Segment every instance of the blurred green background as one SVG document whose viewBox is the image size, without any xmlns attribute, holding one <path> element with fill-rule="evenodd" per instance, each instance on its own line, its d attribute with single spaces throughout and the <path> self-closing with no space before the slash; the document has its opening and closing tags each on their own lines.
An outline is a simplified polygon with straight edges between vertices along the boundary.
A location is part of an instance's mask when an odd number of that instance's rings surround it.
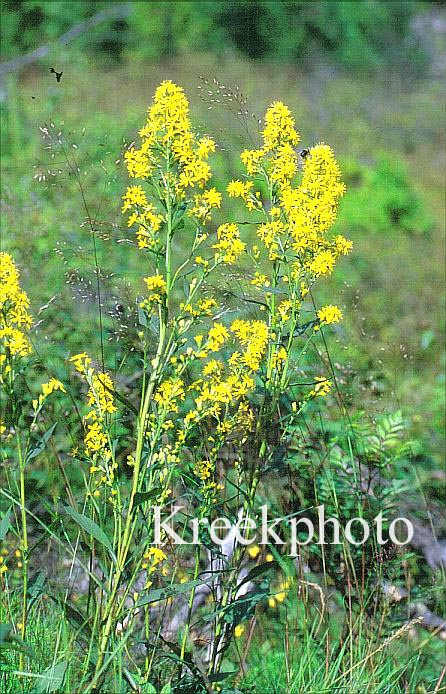
<svg viewBox="0 0 446 694">
<path fill-rule="evenodd" d="M 121 227 L 120 198 L 128 181 L 121 154 L 137 134 L 157 83 L 170 77 L 187 89 L 196 126 L 214 136 L 220 146 L 214 158 L 215 182 L 221 186 L 242 173 L 238 153 L 258 140 L 258 120 L 273 99 L 282 99 L 293 109 L 304 147 L 323 140 L 333 146 L 349 190 L 341 205 L 337 229 L 354 241 L 354 253 L 340 263 L 336 273 L 319 288 L 317 299 L 341 304 L 346 318 L 332 340 L 332 356 L 349 408 L 366 411 L 370 417 L 402 408 L 412 434 L 421 441 L 420 467 L 437 467 L 442 459 L 444 370 L 443 261 L 444 89 L 446 17 L 441 3 L 377 0 L 350 2 L 12 2 L 3 0 L 0 81 L 2 112 L 2 246 L 16 257 L 39 324 L 35 330 L 35 344 L 53 375 L 68 378 L 66 357 L 83 349 L 99 355 L 99 339 L 91 242 L 82 201 L 74 176 L 66 169 L 66 155 L 78 166 L 88 209 L 97 227 L 109 365 L 122 356 L 132 339 L 135 299 L 142 290 L 142 256 L 123 241 L 128 232 Z M 227 199 L 221 219 L 229 219 L 240 211 Z M 63 73 L 60 83 L 49 70 L 50 66 Z M 44 45 L 39 55 L 22 58 Z"/>
</svg>

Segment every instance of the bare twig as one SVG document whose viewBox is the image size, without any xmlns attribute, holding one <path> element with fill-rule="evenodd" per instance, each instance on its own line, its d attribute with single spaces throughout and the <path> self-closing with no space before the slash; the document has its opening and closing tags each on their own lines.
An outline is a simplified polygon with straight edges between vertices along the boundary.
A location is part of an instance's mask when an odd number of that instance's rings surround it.
<svg viewBox="0 0 446 694">
<path fill-rule="evenodd" d="M 93 16 L 73 26 L 52 43 L 43 45 L 31 52 L 13 59 L 0 63 L 0 77 L 10 72 L 14 71 L 45 57 L 50 54 L 55 45 L 63 46 L 73 41 L 88 30 L 93 28 L 107 20 L 125 18 L 131 13 L 132 9 L 131 3 L 124 3 L 119 5 L 113 5 L 102 10 Z"/>
</svg>

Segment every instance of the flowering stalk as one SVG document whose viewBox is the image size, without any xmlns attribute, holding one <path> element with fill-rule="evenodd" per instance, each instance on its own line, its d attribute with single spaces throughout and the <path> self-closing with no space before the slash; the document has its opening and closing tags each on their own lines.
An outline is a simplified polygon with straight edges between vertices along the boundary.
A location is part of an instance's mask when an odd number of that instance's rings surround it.
<svg viewBox="0 0 446 694">
<path fill-rule="evenodd" d="M 308 400 L 327 393 L 330 385 L 325 377 L 316 378 L 315 387 L 284 416 L 281 410 L 281 395 L 288 390 L 298 357 L 294 359 L 296 337 L 310 331 L 309 341 L 321 325 L 335 322 L 343 316 L 335 306 L 322 307 L 314 320 L 302 326 L 300 315 L 302 302 L 316 279 L 332 272 L 337 257 L 350 251 L 350 243 L 341 236 L 331 239 L 325 234 L 335 219 L 337 201 L 344 189 L 339 180 L 339 170 L 329 147 L 322 144 L 310 149 L 297 187 L 298 159 L 295 148 L 300 139 L 287 106 L 277 101 L 267 111 L 261 149 L 243 151 L 241 158 L 247 173 L 244 180 L 230 181 L 226 191 L 263 220 L 253 222 L 259 245 L 244 240 L 237 224 L 227 221 L 208 233 L 213 210 L 221 207 L 222 195 L 214 188 L 205 188 L 212 175 L 207 159 L 216 146 L 211 137 L 198 137 L 191 128 L 188 103 L 183 90 L 167 80 L 157 88 L 145 126 L 140 130 L 141 148 L 131 147 L 125 154 L 129 175 L 141 182 L 126 189 L 122 211 L 128 214 L 128 227 L 135 229 L 135 242 L 154 273 L 144 278 L 148 293 L 139 306 L 148 324 L 158 315 L 157 347 L 150 363 L 150 375 L 144 370 L 140 402 L 134 429 L 135 449 L 127 458 L 132 471 L 129 495 L 122 494 L 118 467 L 103 411 L 112 412 L 109 400 L 101 393 L 87 417 L 86 452 L 92 461 L 90 471 L 112 489 L 109 501 L 113 504 L 115 557 L 110 571 L 109 592 L 99 615 L 98 659 L 87 692 L 100 687 L 109 658 L 108 653 L 137 573 L 147 565 L 149 575 L 155 574 L 162 559 L 145 559 L 153 530 L 140 524 L 141 507 L 148 514 L 151 503 L 165 504 L 171 493 L 170 485 L 177 477 L 186 482 L 198 502 L 200 518 L 210 515 L 223 492 L 218 456 L 231 437 L 241 441 L 237 472 L 244 491 L 244 515 L 252 515 L 260 478 L 274 451 L 270 423 L 277 419 L 281 440 Z M 245 260 L 252 271 L 248 280 L 249 291 L 260 296 L 252 301 L 268 313 L 266 319 L 237 317 L 228 326 L 219 318 L 224 312 L 209 287 L 209 278 L 219 267 L 227 270 Z M 234 595 L 243 548 L 239 546 L 233 554 L 215 625 L 210 675 L 218 672 L 229 629 L 224 625 L 223 611 Z M 183 258 L 174 258 L 173 245 L 177 231 L 194 228 L 193 240 Z M 91 392 L 98 394 L 100 377 L 85 362 L 85 354 L 72 360 L 85 371 Z M 181 640 L 181 659 L 185 656 L 190 625 L 188 619 Z M 265 201 L 257 187 L 258 179 L 269 193 Z M 262 401 L 254 405 L 254 391 L 262 393 Z M 199 576 L 199 557 L 196 553 L 194 577 Z M 188 603 L 191 611 L 195 596 L 192 588 Z M 139 556 L 131 556 L 136 537 Z M 148 361 L 149 347 L 145 343 L 143 360 Z M 93 487 L 93 497 L 101 494 L 100 487 Z M 136 607 L 126 628 L 131 629 Z M 146 582 L 145 591 L 152 585 L 152 578 Z"/>
</svg>

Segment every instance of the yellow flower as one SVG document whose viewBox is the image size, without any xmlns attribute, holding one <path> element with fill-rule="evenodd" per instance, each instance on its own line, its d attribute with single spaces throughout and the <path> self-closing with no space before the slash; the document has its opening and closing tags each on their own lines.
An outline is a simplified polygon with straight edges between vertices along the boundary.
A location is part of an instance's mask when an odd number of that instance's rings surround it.
<svg viewBox="0 0 446 694">
<path fill-rule="evenodd" d="M 246 200 L 251 188 L 253 187 L 252 181 L 248 181 L 245 183 L 239 180 L 231 180 L 226 189 L 230 197 L 240 197 Z"/>
<path fill-rule="evenodd" d="M 270 282 L 267 277 L 266 275 L 262 274 L 257 271 L 251 281 L 251 284 L 257 287 L 266 287 L 270 286 Z"/>
<path fill-rule="evenodd" d="M 299 142 L 300 138 L 294 127 L 294 120 L 288 107 L 279 101 L 275 101 L 268 109 L 265 116 L 265 127 L 262 133 L 264 142 L 263 150 L 267 152 L 277 149 L 281 143 L 288 143 L 295 146 Z"/>
<path fill-rule="evenodd" d="M 140 305 L 141 308 L 146 309 L 150 312 L 154 306 L 162 304 L 167 290 L 167 285 L 163 276 L 159 274 L 158 274 L 144 278 L 147 288 L 150 293 L 148 297 Z"/>
<path fill-rule="evenodd" d="M 142 568 L 148 571 L 149 576 L 153 574 L 156 570 L 159 564 L 167 560 L 167 556 L 160 548 L 156 547 L 152 547 L 147 551 L 145 552 L 144 557 L 146 561 L 142 564 Z"/>
<path fill-rule="evenodd" d="M 237 225 L 233 223 L 226 223 L 218 227 L 217 234 L 218 243 L 211 246 L 219 252 L 216 255 L 216 262 L 221 261 L 228 264 L 233 264 L 246 249 L 246 244 L 241 241 L 239 229 Z"/>
<path fill-rule="evenodd" d="M 261 160 L 265 157 L 265 152 L 262 150 L 245 150 L 241 153 L 240 158 L 246 168 L 248 175 L 252 176 L 256 174 L 260 170 Z"/>
<path fill-rule="evenodd" d="M 297 155 L 293 146 L 288 143 L 283 143 L 277 148 L 275 157 L 271 159 L 270 166 L 270 177 L 272 181 L 275 181 L 283 187 L 288 185 L 297 172 Z"/>
<path fill-rule="evenodd" d="M 338 307 L 333 305 L 328 305 L 323 307 L 317 311 L 317 315 L 322 324 L 329 324 L 338 322 L 343 318 L 342 313 Z"/>
<path fill-rule="evenodd" d="M 102 416 L 106 413 L 112 414 L 117 411 L 112 393 L 114 386 L 110 377 L 107 373 L 99 372 L 93 375 L 90 388 L 87 395 L 88 405 L 96 407 L 99 411 Z"/>
<path fill-rule="evenodd" d="M 310 391 L 309 396 L 312 397 L 321 397 L 325 396 L 329 394 L 332 386 L 332 382 L 325 377 L 316 377 L 316 384 L 313 390 Z"/>
<path fill-rule="evenodd" d="M 49 382 L 42 384 L 42 389 L 43 395 L 47 396 L 55 391 L 59 390 L 64 393 L 66 393 L 66 389 L 59 379 L 51 378 Z"/>
<path fill-rule="evenodd" d="M 249 555 L 251 559 L 256 559 L 260 552 L 261 551 L 259 546 L 257 545 L 250 545 L 248 549 L 248 555 Z"/>
<path fill-rule="evenodd" d="M 208 460 L 203 460 L 196 463 L 194 467 L 194 474 L 202 481 L 208 480 L 211 476 L 214 470 L 214 465 Z"/>
<path fill-rule="evenodd" d="M 51 394 L 56 391 L 60 391 L 66 394 L 66 389 L 59 379 L 51 378 L 49 382 L 42 384 L 42 392 L 39 396 L 38 400 L 33 400 L 33 407 L 36 412 L 41 408 L 47 397 Z"/>
<path fill-rule="evenodd" d="M 257 236 L 262 240 L 264 244 L 267 249 L 278 248 L 277 242 L 279 235 L 282 235 L 285 231 L 285 225 L 281 221 L 277 220 L 268 222 L 267 222 L 259 226 L 257 230 Z"/>
<path fill-rule="evenodd" d="M 204 201 L 211 207 L 221 208 L 222 194 L 218 192 L 215 188 L 211 188 L 211 189 L 204 191 L 202 195 Z"/>
<path fill-rule="evenodd" d="M 245 630 L 245 626 L 240 624 L 236 626 L 234 630 L 234 634 L 235 638 L 240 638 L 243 634 Z"/>
<path fill-rule="evenodd" d="M 353 243 L 345 238 L 345 237 L 341 235 L 337 235 L 335 238 L 335 243 L 338 254 L 347 255 L 351 250 L 353 246 Z"/>
<path fill-rule="evenodd" d="M 91 424 L 89 424 L 84 439 L 87 454 L 103 451 L 107 448 L 107 437 L 103 430 L 102 425 L 97 420 Z"/>
<path fill-rule="evenodd" d="M 75 355 L 68 360 L 73 363 L 76 369 L 79 373 L 84 374 L 91 364 L 91 360 L 87 354 L 87 353 L 83 352 Z"/>
<path fill-rule="evenodd" d="M 280 318 L 282 322 L 286 322 L 290 318 L 291 312 L 293 308 L 293 303 L 291 299 L 285 299 L 277 307 Z"/>
<path fill-rule="evenodd" d="M 213 139 L 209 137 L 203 137 L 198 141 L 197 146 L 196 153 L 197 157 L 202 158 L 207 158 L 210 152 L 215 152 L 215 143 Z"/>
<path fill-rule="evenodd" d="M 159 293 L 165 293 L 167 287 L 166 282 L 163 276 L 159 274 L 151 276 L 144 278 L 144 282 L 145 282 L 149 291 L 151 292 L 155 291 Z"/>
<path fill-rule="evenodd" d="M 0 346 L 5 353 L 1 355 L 0 365 L 5 372 L 11 368 L 7 363 L 10 358 L 28 356 L 32 350 L 29 340 L 21 328 L 29 329 L 32 324 L 32 318 L 28 311 L 29 301 L 27 294 L 21 289 L 19 281 L 19 272 L 11 256 L 3 251 L 0 255 Z"/>
<path fill-rule="evenodd" d="M 268 339 L 268 326 L 262 321 L 248 321 L 237 319 L 231 324 L 231 330 L 237 337 L 245 350 L 242 356 L 242 362 L 252 371 L 257 371 L 260 366 L 261 360 L 266 350 Z"/>
<path fill-rule="evenodd" d="M 137 185 L 128 187 L 126 192 L 124 196 L 123 195 L 124 204 L 122 208 L 122 212 L 124 212 L 131 207 L 134 206 L 146 207 L 148 203 L 145 191 L 140 185 Z"/>
<path fill-rule="evenodd" d="M 0 327 L 0 344 L 12 357 L 19 356 L 24 357 L 31 353 L 31 345 L 26 335 L 22 331 L 7 325 L 6 327 Z"/>
<path fill-rule="evenodd" d="M 160 384 L 157 391 L 154 396 L 154 400 L 159 406 L 167 412 L 178 412 L 178 402 L 185 400 L 184 382 L 178 378 L 170 378 Z"/>
<path fill-rule="evenodd" d="M 312 260 L 309 266 L 310 271 L 314 273 L 317 276 L 326 275 L 331 274 L 335 263 L 335 259 L 333 255 L 330 251 L 322 251 Z"/>
<path fill-rule="evenodd" d="M 3 556 L 0 555 L 0 576 L 4 574 L 8 569 L 6 565 L 5 563 L 4 565 L 4 560 Z"/>
<path fill-rule="evenodd" d="M 199 194 L 194 196 L 194 206 L 190 209 L 188 214 L 195 217 L 199 220 L 203 222 L 209 221 L 211 218 L 211 210 L 214 208 L 221 208 L 222 195 L 214 188 L 210 188 L 212 189 L 206 190 L 201 194 Z"/>
<path fill-rule="evenodd" d="M 203 268 L 207 268 L 209 264 L 209 262 L 200 256 L 196 256 L 198 257 L 195 257 L 195 263 L 198 265 L 202 266 Z"/>
<path fill-rule="evenodd" d="M 207 348 L 211 351 L 218 351 L 224 343 L 226 339 L 230 336 L 226 327 L 220 323 L 215 322 L 212 327 L 209 331 L 208 335 Z"/>
</svg>

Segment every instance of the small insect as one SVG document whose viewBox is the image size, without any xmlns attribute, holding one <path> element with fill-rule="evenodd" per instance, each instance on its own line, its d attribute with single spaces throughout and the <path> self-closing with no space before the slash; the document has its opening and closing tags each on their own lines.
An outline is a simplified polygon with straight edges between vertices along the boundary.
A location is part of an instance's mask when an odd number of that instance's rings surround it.
<svg viewBox="0 0 446 694">
<path fill-rule="evenodd" d="M 298 152 L 302 159 L 306 159 L 310 154 L 310 149 L 308 148 L 306 148 Z"/>
<path fill-rule="evenodd" d="M 51 74 L 55 74 L 56 78 L 56 81 L 59 83 L 61 79 L 63 72 L 64 71 L 58 72 L 52 67 L 49 70 Z"/>
</svg>

